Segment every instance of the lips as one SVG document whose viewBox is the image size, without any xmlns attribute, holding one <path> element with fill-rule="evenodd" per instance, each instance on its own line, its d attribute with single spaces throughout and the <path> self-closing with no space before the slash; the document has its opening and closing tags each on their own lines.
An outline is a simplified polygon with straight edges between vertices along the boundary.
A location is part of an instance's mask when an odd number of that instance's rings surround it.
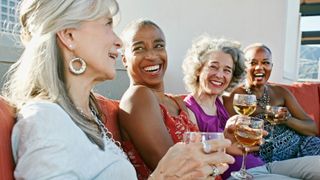
<svg viewBox="0 0 320 180">
<path fill-rule="evenodd" d="M 160 64 L 158 64 L 156 65 L 148 66 L 143 68 L 143 70 L 147 72 L 154 73 L 159 72 L 161 68 Z"/>
<path fill-rule="evenodd" d="M 253 75 L 254 79 L 258 80 L 262 80 L 265 76 L 265 73 L 256 73 L 254 74 Z"/>
<path fill-rule="evenodd" d="M 116 60 L 116 59 L 118 56 L 118 52 L 109 52 L 108 55 L 110 58 Z"/>
<path fill-rule="evenodd" d="M 218 86 L 222 86 L 224 84 L 221 82 L 212 80 L 212 81 L 209 82 L 212 83 L 214 85 Z"/>
</svg>

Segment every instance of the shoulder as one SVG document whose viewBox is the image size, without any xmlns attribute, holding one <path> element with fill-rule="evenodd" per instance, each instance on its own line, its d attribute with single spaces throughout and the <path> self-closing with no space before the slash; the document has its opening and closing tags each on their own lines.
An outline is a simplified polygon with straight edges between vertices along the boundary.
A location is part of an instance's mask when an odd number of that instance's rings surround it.
<svg viewBox="0 0 320 180">
<path fill-rule="evenodd" d="M 286 88 L 280 85 L 273 84 L 269 84 L 268 86 L 271 90 L 273 94 L 277 96 L 282 97 L 290 96 L 292 94 L 289 89 Z"/>
<path fill-rule="evenodd" d="M 135 86 L 130 86 L 126 91 L 122 97 L 120 101 L 120 103 L 125 101 L 129 101 L 144 100 L 147 98 L 155 98 L 155 95 L 154 95 L 152 90 L 145 86 L 139 85 L 133 85 Z"/>
<path fill-rule="evenodd" d="M 43 101 L 39 101 L 35 102 L 32 102 L 25 104 L 17 114 L 17 121 L 13 129 L 13 136 L 25 136 L 32 135 L 33 138 L 41 139 L 42 138 L 48 138 L 54 135 L 63 134 L 64 131 L 68 133 L 68 127 L 73 126 L 73 122 L 70 118 L 68 114 L 57 104 L 51 102 Z"/>
<path fill-rule="evenodd" d="M 68 115 L 58 104 L 47 101 L 36 101 L 25 104 L 17 114 L 17 125 L 22 124 L 27 125 L 25 124 L 36 125 L 44 125 L 49 126 L 47 125 L 52 125 L 60 121 L 64 121 L 62 120 L 70 117 Z"/>
<path fill-rule="evenodd" d="M 65 114 L 65 111 L 57 104 L 52 102 L 46 101 L 32 101 L 34 102 L 30 102 L 24 105 L 18 113 L 18 118 L 25 117 L 40 115 L 43 115 L 46 114 L 48 118 L 49 116 L 50 115 L 56 115 Z"/>
</svg>

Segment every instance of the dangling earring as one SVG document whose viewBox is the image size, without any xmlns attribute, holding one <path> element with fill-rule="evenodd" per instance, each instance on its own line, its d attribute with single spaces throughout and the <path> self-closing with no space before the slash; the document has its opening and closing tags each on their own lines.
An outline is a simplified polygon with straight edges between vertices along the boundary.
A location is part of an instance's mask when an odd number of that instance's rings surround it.
<svg viewBox="0 0 320 180">
<path fill-rule="evenodd" d="M 79 75 L 84 73 L 86 69 L 86 63 L 82 58 L 76 57 L 72 59 L 69 63 L 69 68 L 70 72 L 71 72 L 76 75 Z M 81 66 L 80 68 L 75 68 L 73 65 L 74 62 L 78 62 Z"/>
</svg>

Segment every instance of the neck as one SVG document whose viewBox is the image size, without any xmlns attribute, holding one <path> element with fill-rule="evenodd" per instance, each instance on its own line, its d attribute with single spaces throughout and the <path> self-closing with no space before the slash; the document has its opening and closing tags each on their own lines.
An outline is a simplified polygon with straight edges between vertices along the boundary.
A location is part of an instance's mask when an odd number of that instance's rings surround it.
<svg viewBox="0 0 320 180">
<path fill-rule="evenodd" d="M 217 99 L 218 95 L 211 95 L 203 92 L 199 92 L 194 94 L 193 95 L 195 99 L 202 108 L 202 109 L 206 111 L 211 111 L 209 112 L 205 112 L 209 114 L 213 114 L 217 113 L 215 111 L 216 108 L 215 105 L 216 97 Z"/>
<path fill-rule="evenodd" d="M 70 97 L 75 106 L 83 113 L 89 117 L 91 116 L 91 110 L 89 104 L 89 99 L 91 90 L 93 87 L 94 86 L 92 82 L 87 79 L 79 77 L 80 76 L 73 76 L 75 77 L 70 77 L 68 82 L 67 83 L 67 89 Z"/>
</svg>

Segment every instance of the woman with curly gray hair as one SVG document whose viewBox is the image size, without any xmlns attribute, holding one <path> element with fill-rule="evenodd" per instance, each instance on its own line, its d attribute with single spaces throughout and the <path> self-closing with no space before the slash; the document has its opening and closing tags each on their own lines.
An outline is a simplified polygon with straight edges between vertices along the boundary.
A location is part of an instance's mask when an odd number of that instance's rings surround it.
<svg viewBox="0 0 320 180">
<path fill-rule="evenodd" d="M 192 93 L 199 93 L 200 83 L 200 72 L 204 66 L 210 58 L 215 52 L 223 52 L 231 56 L 233 65 L 231 71 L 233 72 L 229 75 L 232 75 L 230 82 L 224 84 L 223 89 L 227 89 L 229 90 L 240 82 L 244 77 L 244 67 L 245 69 L 244 61 L 244 57 L 242 51 L 238 48 L 240 48 L 240 43 L 233 41 L 229 41 L 225 39 L 212 39 L 208 36 L 204 35 L 198 38 L 193 44 L 189 50 L 182 66 L 184 74 L 184 80 L 187 90 Z"/>
</svg>

